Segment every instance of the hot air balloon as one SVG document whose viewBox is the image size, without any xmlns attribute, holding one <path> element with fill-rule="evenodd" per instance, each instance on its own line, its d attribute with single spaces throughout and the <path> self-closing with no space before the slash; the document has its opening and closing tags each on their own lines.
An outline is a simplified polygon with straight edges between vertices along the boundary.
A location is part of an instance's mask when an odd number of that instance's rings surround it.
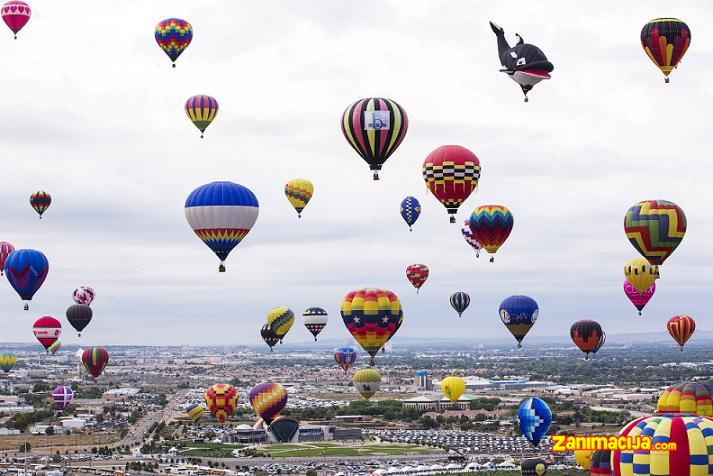
<svg viewBox="0 0 713 476">
<path fill-rule="evenodd" d="M 29 302 L 42 285 L 47 276 L 49 268 L 49 264 L 45 255 L 39 251 L 28 249 L 20 249 L 11 253 L 7 258 L 5 262 L 5 275 L 10 283 L 22 300 Z M 29 305 L 25 303 L 24 309 L 29 310 Z"/>
<path fill-rule="evenodd" d="M 186 407 L 186 413 L 193 423 L 197 423 L 203 415 L 205 411 L 205 407 L 200 404 L 194 404 Z"/>
<path fill-rule="evenodd" d="M 211 413 L 220 423 L 224 423 L 233 413 L 238 401 L 238 391 L 231 385 L 223 383 L 219 383 L 213 385 L 206 390 L 204 397 L 206 405 Z"/>
<path fill-rule="evenodd" d="M 574 451 L 574 458 L 577 463 L 583 470 L 588 471 L 591 466 L 591 461 L 593 456 L 594 450 L 584 450 L 580 449 Z"/>
<path fill-rule="evenodd" d="M 31 16 L 31 10 L 29 5 L 23 1 L 17 0 L 10 0 L 4 4 L 0 10 L 0 13 L 5 23 L 14 34 L 14 38 L 17 39 L 17 34 L 28 22 Z"/>
<path fill-rule="evenodd" d="M 593 476 L 611 476 L 612 474 L 610 461 L 611 455 L 611 450 L 595 450 L 592 455 L 590 469 L 590 474 Z"/>
<path fill-rule="evenodd" d="M 225 181 L 206 184 L 195 189 L 188 197 L 185 203 L 185 212 L 188 223 L 196 234 L 220 259 L 219 271 L 224 273 L 225 269 L 224 263 L 232 249 L 238 245 L 249 232 L 257 220 L 259 207 L 256 196 L 246 187 L 230 182 Z"/>
<path fill-rule="evenodd" d="M 500 205 L 484 205 L 476 208 L 472 213 L 469 219 L 469 225 L 474 239 L 489 253 L 494 255 L 507 239 L 511 232 L 514 225 L 514 217 L 508 208 Z M 491 256 L 490 262 L 494 262 L 494 256 Z"/>
<path fill-rule="evenodd" d="M 645 258 L 634 258 L 629 260 L 628 260 L 624 267 L 625 276 L 627 281 L 631 284 L 636 291 L 640 293 L 645 293 L 650 289 L 659 275 L 659 270 L 658 266 L 652 266 Z"/>
<path fill-rule="evenodd" d="M 269 324 L 265 324 L 261 329 L 261 336 L 265 342 L 270 348 L 271 352 L 273 351 L 272 347 L 278 343 L 280 339 L 277 335 L 271 328 Z"/>
<path fill-rule="evenodd" d="M 518 412 L 518 421 L 519 427 L 525 437 L 534 447 L 538 446 L 541 440 L 546 433 L 552 421 L 552 413 L 548 405 L 541 399 L 537 397 L 531 397 L 522 402 Z"/>
<path fill-rule="evenodd" d="M 33 326 L 33 332 L 38 341 L 44 346 L 46 350 L 58 339 L 61 334 L 61 323 L 53 317 L 49 316 L 45 316 L 36 320 Z"/>
<path fill-rule="evenodd" d="M 378 173 L 387 159 L 392 155 L 402 142 L 407 132 L 409 123 L 407 115 L 404 109 L 394 101 L 384 98 L 366 98 L 358 101 L 349 106 L 342 115 L 341 124 L 342 131 L 349 144 L 367 163 L 373 172 L 373 180 L 379 180 Z"/>
<path fill-rule="evenodd" d="M 605 335 L 601 327 L 597 322 L 590 320 L 581 320 L 576 322 L 571 326 L 570 333 L 572 339 L 579 349 L 585 353 L 585 360 L 588 360 L 590 352 L 594 354 L 604 345 Z"/>
<path fill-rule="evenodd" d="M 92 309 L 87 304 L 75 304 L 66 309 L 66 315 L 67 319 L 74 329 L 78 331 L 78 336 L 81 337 L 81 332 L 91 321 L 93 314 Z"/>
<path fill-rule="evenodd" d="M 495 33 L 497 38 L 498 54 L 502 67 L 499 71 L 505 73 L 520 86 L 524 94 L 524 102 L 528 102 L 527 94 L 534 86 L 543 80 L 547 80 L 551 78 L 550 74 L 554 68 L 553 64 L 549 62 L 545 54 L 535 45 L 524 43 L 523 38 L 516 34 L 518 40 L 515 46 L 511 47 L 505 38 L 504 29 L 490 21 L 491 30 Z"/>
<path fill-rule="evenodd" d="M 4 353 L 0 353 L 0 367 L 5 373 L 9 373 L 14 366 L 16 365 L 17 359 L 15 354 L 7 352 L 2 352 Z"/>
<path fill-rule="evenodd" d="M 657 403 L 657 413 L 661 414 L 682 413 L 702 416 L 713 417 L 713 396 L 710 388 L 700 383 L 694 382 L 683 382 L 678 384 L 667 387 L 660 396 Z"/>
<path fill-rule="evenodd" d="M 60 385 L 55 388 L 52 394 L 52 397 L 56 406 L 60 410 L 64 410 L 71 402 L 74 396 L 74 391 L 70 386 Z"/>
<path fill-rule="evenodd" d="M 470 298 L 468 294 L 464 292 L 459 291 L 452 294 L 450 300 L 451 305 L 461 318 L 463 312 L 467 309 L 470 303 Z"/>
<path fill-rule="evenodd" d="M 658 18 L 649 21 L 642 29 L 640 38 L 642 47 L 647 55 L 665 76 L 665 83 L 669 82 L 668 76 L 676 67 L 685 54 L 691 42 L 691 32 L 687 24 L 681 20 L 674 18 Z"/>
<path fill-rule="evenodd" d="M 460 206 L 477 187 L 481 171 L 479 159 L 475 154 L 466 148 L 456 145 L 446 145 L 437 148 L 426 157 L 422 166 L 422 174 L 428 188 L 447 210 L 451 223 L 456 223 L 455 216 Z"/>
<path fill-rule="evenodd" d="M 402 200 L 400 207 L 400 213 L 403 219 L 409 227 L 409 230 L 412 231 L 412 227 L 418 219 L 420 215 L 421 211 L 421 207 L 420 203 L 416 198 L 411 196 L 408 196 Z"/>
<path fill-rule="evenodd" d="M 286 405 L 288 397 L 287 391 L 281 384 L 270 381 L 264 381 L 254 386 L 250 391 L 248 397 L 251 405 L 256 413 L 269 425 L 280 413 Z"/>
<path fill-rule="evenodd" d="M 351 347 L 347 346 L 343 346 L 335 350 L 334 354 L 334 358 L 337 364 L 341 367 L 345 374 L 347 373 L 349 368 L 354 364 L 357 359 L 358 353 Z"/>
<path fill-rule="evenodd" d="M 520 462 L 521 468 L 521 476 L 540 476 L 544 475 L 547 471 L 548 465 L 543 458 L 526 458 Z"/>
<path fill-rule="evenodd" d="M 60 340 L 58 339 L 47 348 L 50 354 L 54 355 L 61 349 L 62 345 Z"/>
<path fill-rule="evenodd" d="M 341 305 L 341 314 L 345 325 L 354 338 L 371 357 L 370 365 L 375 366 L 375 355 L 397 331 L 403 320 L 403 313 L 399 299 L 394 293 L 388 290 L 375 288 L 362 288 L 353 291 L 346 295 Z"/>
<path fill-rule="evenodd" d="M 312 307 L 304 311 L 302 315 L 304 324 L 312 335 L 314 336 L 314 340 L 317 341 L 317 335 L 323 330 L 327 323 L 328 319 L 328 314 L 324 309 L 317 307 Z"/>
<path fill-rule="evenodd" d="M 284 192 L 289 202 L 298 213 L 298 218 L 301 218 L 301 213 L 307 205 L 312 197 L 314 192 L 313 184 L 307 179 L 295 179 L 289 180 L 285 186 Z"/>
<path fill-rule="evenodd" d="M 466 386 L 464 379 L 460 377 L 454 376 L 449 376 L 444 378 L 441 382 L 441 389 L 443 394 L 447 398 L 452 402 L 457 401 L 463 394 L 465 392 Z"/>
<path fill-rule="evenodd" d="M 201 138 L 204 138 L 204 133 L 207 127 L 211 124 L 218 112 L 219 108 L 217 100 L 211 96 L 207 95 L 196 95 L 188 98 L 184 106 L 185 113 L 189 119 L 201 133 Z"/>
<path fill-rule="evenodd" d="M 81 286 L 74 290 L 72 298 L 76 304 L 83 304 L 90 305 L 95 298 L 96 293 L 95 293 L 94 289 L 88 286 Z"/>
<path fill-rule="evenodd" d="M 49 207 L 51 203 L 51 197 L 49 193 L 42 191 L 37 191 L 30 196 L 30 203 L 32 207 L 38 214 L 40 219 L 42 218 L 42 215 Z"/>
<path fill-rule="evenodd" d="M 655 282 L 643 293 L 641 293 L 635 289 L 635 287 L 627 280 L 625 280 L 623 286 L 624 291 L 627 297 L 637 309 L 639 315 L 642 315 L 642 311 L 646 305 L 654 295 L 656 288 Z"/>
<path fill-rule="evenodd" d="M 713 418 L 682 414 L 664 414 L 637 418 L 626 425 L 617 435 L 625 438 L 648 437 L 654 442 L 664 442 L 675 444 L 675 450 L 618 449 L 611 452 L 612 474 L 617 476 L 628 475 L 682 476 L 709 475 L 709 455 L 713 454 L 713 440 L 710 436 L 713 432 Z"/>
<path fill-rule="evenodd" d="M 479 258 L 479 253 L 482 247 L 475 238 L 469 226 L 470 220 L 468 219 L 464 221 L 464 225 L 461 229 L 461 232 L 466 242 L 476 253 L 476 258 Z"/>
<path fill-rule="evenodd" d="M 687 221 L 683 210 L 674 203 L 662 200 L 646 200 L 635 204 L 629 208 L 624 219 L 624 228 L 628 239 L 641 255 L 653 265 L 661 265 L 673 252 L 681 242 L 685 234 L 687 226 Z"/>
<path fill-rule="evenodd" d="M 96 379 L 101 375 L 108 363 L 109 357 L 108 353 L 103 347 L 91 347 L 83 351 L 81 359 L 84 366 L 88 373 L 89 373 Z"/>
<path fill-rule="evenodd" d="M 536 321 L 539 314 L 539 307 L 535 300 L 530 297 L 521 295 L 515 295 L 504 299 L 501 303 L 499 309 L 499 313 L 502 321 L 518 342 L 518 348 L 522 347 L 521 343 L 524 338 Z"/>
<path fill-rule="evenodd" d="M 267 323 L 277 336 L 281 344 L 285 335 L 286 335 L 293 325 L 295 320 L 295 315 L 291 310 L 285 307 L 277 307 L 270 310 L 267 314 Z"/>
<path fill-rule="evenodd" d="M 172 67 L 175 68 L 175 62 L 192 41 L 193 33 L 192 27 L 187 21 L 176 18 L 170 18 L 157 23 L 155 30 L 155 39 L 160 48 L 165 52 L 172 62 Z"/>
<path fill-rule="evenodd" d="M 5 263 L 7 258 L 15 249 L 11 243 L 2 241 L 4 242 L 0 242 L 0 276 L 4 275 L 4 271 Z"/>
<path fill-rule="evenodd" d="M 687 315 L 678 315 L 668 319 L 667 328 L 669 333 L 678 344 L 680 347 L 681 352 L 685 344 L 693 334 L 695 331 L 696 324 L 694 319 Z"/>
<path fill-rule="evenodd" d="M 426 281 L 429 275 L 429 269 L 426 265 L 420 264 L 413 264 L 408 266 L 406 270 L 406 277 L 416 289 L 418 294 L 421 287 Z"/>
<path fill-rule="evenodd" d="M 381 376 L 377 371 L 371 368 L 364 368 L 366 369 L 361 369 L 356 372 L 352 380 L 354 386 L 364 399 L 369 400 L 379 389 L 381 381 Z"/>
</svg>

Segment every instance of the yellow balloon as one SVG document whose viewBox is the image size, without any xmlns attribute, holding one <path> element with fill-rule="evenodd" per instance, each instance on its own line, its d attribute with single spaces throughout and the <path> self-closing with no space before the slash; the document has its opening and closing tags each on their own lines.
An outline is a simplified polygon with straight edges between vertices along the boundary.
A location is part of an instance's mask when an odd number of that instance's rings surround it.
<svg viewBox="0 0 713 476">
<path fill-rule="evenodd" d="M 313 194 L 314 190 L 313 184 L 309 181 L 305 179 L 293 179 L 288 181 L 285 187 L 285 194 L 288 200 L 298 213 L 298 217 L 301 217 L 301 213 L 302 211 L 310 200 Z"/>
<path fill-rule="evenodd" d="M 546 470 L 547 469 L 545 465 L 541 463 L 540 463 L 536 466 L 535 470 L 538 476 L 542 476 L 545 474 Z"/>
<path fill-rule="evenodd" d="M 294 313 L 289 309 L 285 307 L 278 307 L 270 310 L 267 315 L 267 323 L 277 336 L 281 342 L 294 323 L 295 319 Z"/>
<path fill-rule="evenodd" d="M 574 457 L 578 464 L 586 471 L 590 470 L 592 456 L 594 451 L 592 450 L 574 450 Z"/>
<path fill-rule="evenodd" d="M 381 376 L 377 371 L 371 368 L 366 368 L 360 370 L 355 373 L 352 381 L 354 386 L 364 399 L 369 400 L 379 389 L 381 381 Z"/>
<path fill-rule="evenodd" d="M 441 389 L 443 393 L 448 399 L 452 401 L 456 401 L 462 396 L 465 391 L 466 386 L 464 380 L 460 377 L 452 376 L 444 378 L 441 382 Z"/>
<path fill-rule="evenodd" d="M 659 275 L 658 266 L 652 265 L 645 258 L 633 258 L 626 262 L 624 269 L 626 278 L 639 293 L 644 293 L 652 286 Z"/>
</svg>

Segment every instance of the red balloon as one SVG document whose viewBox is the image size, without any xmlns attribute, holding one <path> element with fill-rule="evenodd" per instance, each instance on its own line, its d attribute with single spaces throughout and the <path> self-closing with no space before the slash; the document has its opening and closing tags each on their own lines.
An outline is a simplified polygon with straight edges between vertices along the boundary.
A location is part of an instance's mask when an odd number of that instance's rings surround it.
<svg viewBox="0 0 713 476">
<path fill-rule="evenodd" d="M 87 349 L 83 352 L 81 360 L 85 368 L 95 379 L 100 376 L 107 364 L 109 359 L 108 351 L 101 347 L 94 347 Z"/>
<path fill-rule="evenodd" d="M 449 214 L 451 223 L 455 223 L 455 215 L 459 207 L 477 187 L 481 169 L 479 160 L 475 154 L 466 148 L 456 145 L 446 145 L 436 149 L 427 156 L 422 167 L 422 174 L 428 188 L 433 194 L 446 208 Z"/>
<path fill-rule="evenodd" d="M 407 279 L 410 281 L 413 286 L 417 289 L 417 293 L 428 278 L 429 274 L 429 269 L 426 265 L 420 264 L 414 264 L 407 267 L 406 272 Z"/>
<path fill-rule="evenodd" d="M 59 339 L 61 332 L 61 323 L 53 317 L 49 316 L 45 316 L 36 320 L 33 326 L 33 333 L 40 343 L 44 346 L 46 350 Z"/>
</svg>

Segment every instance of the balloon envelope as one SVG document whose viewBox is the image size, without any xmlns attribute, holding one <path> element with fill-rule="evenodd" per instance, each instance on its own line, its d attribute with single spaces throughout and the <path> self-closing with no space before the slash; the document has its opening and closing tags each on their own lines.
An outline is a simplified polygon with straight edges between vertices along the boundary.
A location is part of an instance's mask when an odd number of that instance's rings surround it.
<svg viewBox="0 0 713 476">
<path fill-rule="evenodd" d="M 31 195 L 30 199 L 30 203 L 32 207 L 38 214 L 41 218 L 43 213 L 47 210 L 51 203 L 51 197 L 49 193 L 42 191 L 37 191 Z"/>
<path fill-rule="evenodd" d="M 691 32 L 687 24 L 680 19 L 670 18 L 659 18 L 651 20 L 643 27 L 640 35 L 641 45 L 647 55 L 665 76 L 665 83 L 669 81 L 668 76 L 678 65 L 690 45 L 691 39 Z"/>
<path fill-rule="evenodd" d="M 81 358 L 83 364 L 88 373 L 92 375 L 95 379 L 99 377 L 108 363 L 109 357 L 108 352 L 103 347 L 92 347 L 83 351 Z"/>
<path fill-rule="evenodd" d="M 44 346 L 46 350 L 57 340 L 61 334 L 61 323 L 53 317 L 49 316 L 45 316 L 36 320 L 33 326 L 33 332 L 38 341 Z"/>
<path fill-rule="evenodd" d="M 5 23 L 11 31 L 15 34 L 15 39 L 17 34 L 28 22 L 31 16 L 31 8 L 26 2 L 19 0 L 10 0 L 4 4 L 0 10 L 0 13 Z"/>
<path fill-rule="evenodd" d="M 588 320 L 581 320 L 576 322 L 571 326 L 570 333 L 572 339 L 579 349 L 585 353 L 585 359 L 588 359 L 590 353 L 596 353 L 604 343 L 605 335 L 601 327 L 596 321 Z"/>
<path fill-rule="evenodd" d="M 45 255 L 40 251 L 29 249 L 18 249 L 10 254 L 5 261 L 5 275 L 10 283 L 22 300 L 30 301 L 43 284 L 47 276 L 49 269 L 49 264 Z"/>
<path fill-rule="evenodd" d="M 89 305 L 83 304 L 74 304 L 67 309 L 66 314 L 67 319 L 74 329 L 78 331 L 80 337 L 81 335 L 81 331 L 89 324 L 92 319 L 93 313 Z"/>
<path fill-rule="evenodd" d="M 195 423 L 200 420 L 203 415 L 205 411 L 205 407 L 200 404 L 194 404 L 189 406 L 186 410 L 187 415 L 191 420 L 194 424 Z"/>
<path fill-rule="evenodd" d="M 428 278 L 429 274 L 429 269 L 426 265 L 420 264 L 413 264 L 408 266 L 406 270 L 406 277 L 415 288 L 417 288 L 417 293 Z"/>
<path fill-rule="evenodd" d="M 464 292 L 459 291 L 452 294 L 450 298 L 451 305 L 458 314 L 459 317 L 461 317 L 463 312 L 467 309 L 470 303 L 470 298 L 468 294 Z"/>
<path fill-rule="evenodd" d="M 308 330 L 314 337 L 317 341 L 317 336 L 326 326 L 328 319 L 328 315 L 326 311 L 319 307 L 311 307 L 304 311 L 302 315 L 304 324 Z"/>
<path fill-rule="evenodd" d="M 696 325 L 695 321 L 691 316 L 685 315 L 678 315 L 669 319 L 667 326 L 667 330 L 683 351 L 684 344 L 688 341 L 695 331 Z"/>
<path fill-rule="evenodd" d="M 503 323 L 516 339 L 518 343 L 518 347 L 521 347 L 521 343 L 524 338 L 536 321 L 539 314 L 539 307 L 535 300 L 528 296 L 516 295 L 504 299 L 500 304 L 499 311 L 500 316 Z"/>
<path fill-rule="evenodd" d="M 422 164 L 422 174 L 427 187 L 436 198 L 446 209 L 450 216 L 450 223 L 456 223 L 455 215 L 461 205 L 477 187 L 481 169 L 479 160 L 475 154 L 466 148 L 458 145 L 446 145 L 437 148 L 428 155 Z"/>
<path fill-rule="evenodd" d="M 466 219 L 464 225 L 461 229 L 461 232 L 466 242 L 476 253 L 476 257 L 479 258 L 479 253 L 482 247 L 475 238 L 470 228 L 469 224 L 470 220 Z"/>
<path fill-rule="evenodd" d="M 624 228 L 627 237 L 636 250 L 653 265 L 662 265 L 667 258 L 672 254 L 684 238 L 687 227 L 686 217 L 682 209 L 674 203 L 663 200 L 646 200 L 635 204 L 629 208 L 624 219 Z"/>
<path fill-rule="evenodd" d="M 265 324 L 261 329 L 261 336 L 265 342 L 270 348 L 272 352 L 272 347 L 278 343 L 280 339 L 274 331 L 269 324 Z"/>
<path fill-rule="evenodd" d="M 182 53 L 188 46 L 192 40 L 193 34 L 192 26 L 186 21 L 178 18 L 169 18 L 158 23 L 155 28 L 155 40 L 159 46 L 174 63 Z"/>
<path fill-rule="evenodd" d="M 655 282 L 643 293 L 641 293 L 635 289 L 633 285 L 626 279 L 623 284 L 623 288 L 626 295 L 639 312 L 641 316 L 641 312 L 653 296 L 655 292 L 656 288 Z"/>
<path fill-rule="evenodd" d="M 4 353 L 0 353 L 0 367 L 5 373 L 9 373 L 14 366 L 16 365 L 17 359 L 15 354 L 6 352 L 2 352 Z"/>
<path fill-rule="evenodd" d="M 211 96 L 205 95 L 197 95 L 189 98 L 184 105 L 185 112 L 189 119 L 201 133 L 201 138 L 207 127 L 209 126 L 216 116 L 219 108 L 217 100 Z"/>
<path fill-rule="evenodd" d="M 286 405 L 288 397 L 287 391 L 281 384 L 270 381 L 266 381 L 258 384 L 251 389 L 248 396 L 251 405 L 257 414 L 269 425 L 280 413 Z"/>
<path fill-rule="evenodd" d="M 514 225 L 514 217 L 507 207 L 500 205 L 484 205 L 476 208 L 472 213 L 469 219 L 469 225 L 474 239 L 491 254 L 495 254 L 507 239 L 511 232 Z"/>
<path fill-rule="evenodd" d="M 289 180 L 285 186 L 284 192 L 289 202 L 297 212 L 299 217 L 301 217 L 301 213 L 307 205 L 312 197 L 314 192 L 313 184 L 307 179 L 295 179 Z"/>
<path fill-rule="evenodd" d="M 627 261 L 624 268 L 626 280 L 631 283 L 635 290 L 640 293 L 644 293 L 653 285 L 659 274 L 658 266 L 652 266 L 645 258 L 634 258 Z"/>
<path fill-rule="evenodd" d="M 379 389 L 381 381 L 381 376 L 377 371 L 371 368 L 359 369 L 355 374 L 352 381 L 354 386 L 364 399 L 369 400 Z"/>
<path fill-rule="evenodd" d="M 76 304 L 83 304 L 90 305 L 95 298 L 96 294 L 93 288 L 86 286 L 81 286 L 74 290 L 72 298 Z"/>
<path fill-rule="evenodd" d="M 541 399 L 537 397 L 531 397 L 522 402 L 518 412 L 518 421 L 519 427 L 526 439 L 532 443 L 534 447 L 538 446 L 541 440 L 546 433 L 552 421 L 552 413 L 548 405 Z"/>
<path fill-rule="evenodd" d="M 713 396 L 709 387 L 697 382 L 683 382 L 666 388 L 659 398 L 657 404 L 657 413 L 682 413 L 712 417 L 713 415 Z"/>
<path fill-rule="evenodd" d="M 0 242 L 0 275 L 4 275 L 5 262 L 7 258 L 15 249 L 11 243 L 2 241 L 4 242 Z"/>
<path fill-rule="evenodd" d="M 458 400 L 463 394 L 465 392 L 466 386 L 464 379 L 460 377 L 454 376 L 450 376 L 445 378 L 441 382 L 441 388 L 442 392 L 446 398 L 453 402 Z"/>
<path fill-rule="evenodd" d="M 414 225 L 420 215 L 421 211 L 421 207 L 420 203 L 416 198 L 411 196 L 407 196 L 407 197 L 403 199 L 400 205 L 400 213 L 403 219 L 409 227 L 410 231 L 413 224 Z"/>
<path fill-rule="evenodd" d="M 71 402 L 74 396 L 74 392 L 71 387 L 62 385 L 55 388 L 52 394 L 52 397 L 57 408 L 61 410 L 65 409 Z"/>
<path fill-rule="evenodd" d="M 294 324 L 295 318 L 294 312 L 285 307 L 277 307 L 270 310 L 267 314 L 267 323 L 274 332 L 281 342 L 284 337 L 289 331 Z"/>
<path fill-rule="evenodd" d="M 346 374 L 348 370 L 355 362 L 357 358 L 358 354 L 353 348 L 348 346 L 337 348 L 334 353 L 334 358 L 337 364 L 341 367 L 345 374 Z"/>
<path fill-rule="evenodd" d="M 206 405 L 213 416 L 221 423 L 225 422 L 233 413 L 237 404 L 238 398 L 238 392 L 232 385 L 221 383 L 213 385 L 206 390 L 204 397 Z"/>
</svg>

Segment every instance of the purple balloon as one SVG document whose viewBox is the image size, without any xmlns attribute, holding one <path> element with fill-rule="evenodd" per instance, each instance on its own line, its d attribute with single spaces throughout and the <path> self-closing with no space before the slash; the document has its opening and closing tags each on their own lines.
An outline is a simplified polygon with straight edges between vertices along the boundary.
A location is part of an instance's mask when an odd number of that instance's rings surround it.
<svg viewBox="0 0 713 476">
<path fill-rule="evenodd" d="M 653 296 L 655 292 L 656 288 L 656 284 L 654 282 L 649 289 L 643 293 L 639 293 L 629 281 L 625 279 L 623 286 L 624 291 L 626 295 L 632 303 L 639 311 L 639 315 L 641 315 L 643 309 Z"/>
</svg>

